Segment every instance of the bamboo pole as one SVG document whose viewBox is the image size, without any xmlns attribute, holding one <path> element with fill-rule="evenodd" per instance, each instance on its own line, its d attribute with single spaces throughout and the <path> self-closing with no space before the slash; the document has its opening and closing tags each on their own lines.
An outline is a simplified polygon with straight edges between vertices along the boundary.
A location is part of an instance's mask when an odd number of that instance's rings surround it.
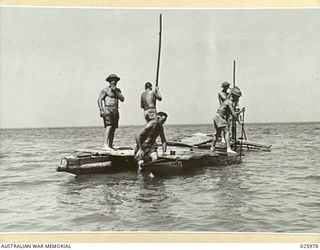
<svg viewBox="0 0 320 250">
<path fill-rule="evenodd" d="M 160 23 L 159 40 L 158 55 L 157 65 L 156 78 L 156 86 L 160 85 L 159 84 L 159 78 L 160 62 L 161 48 L 161 44 L 162 28 L 162 14 L 160 14 Z"/>
</svg>

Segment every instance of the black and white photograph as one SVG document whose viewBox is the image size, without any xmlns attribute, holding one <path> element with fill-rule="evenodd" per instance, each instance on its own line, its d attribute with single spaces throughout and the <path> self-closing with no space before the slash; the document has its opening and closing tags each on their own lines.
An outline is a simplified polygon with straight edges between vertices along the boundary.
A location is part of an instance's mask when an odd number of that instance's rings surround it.
<svg viewBox="0 0 320 250">
<path fill-rule="evenodd" d="M 320 107 L 318 103 L 320 92 L 320 8 L 133 8 L 21 6 L 0 6 L 0 13 L 0 217 L 0 233 L 26 232 L 146 232 L 291 233 L 320 234 Z"/>
</svg>

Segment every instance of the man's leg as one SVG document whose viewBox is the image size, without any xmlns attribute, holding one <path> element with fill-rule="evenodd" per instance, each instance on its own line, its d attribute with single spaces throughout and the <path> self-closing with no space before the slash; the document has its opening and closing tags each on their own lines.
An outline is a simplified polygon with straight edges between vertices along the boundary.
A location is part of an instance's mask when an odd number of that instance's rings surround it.
<svg viewBox="0 0 320 250">
<path fill-rule="evenodd" d="M 215 146 L 218 139 L 221 135 L 221 128 L 216 127 L 216 132 L 213 136 L 212 145 L 211 150 L 213 151 L 215 150 Z"/>
<path fill-rule="evenodd" d="M 156 150 L 154 151 L 152 151 L 149 155 L 149 156 L 151 159 L 151 161 L 155 161 L 158 160 L 158 154 Z M 154 178 L 154 174 L 151 172 L 150 171 L 149 177 Z"/>
<path fill-rule="evenodd" d="M 141 172 L 142 168 L 142 164 L 144 163 L 144 160 L 139 160 L 138 163 L 138 172 Z"/>
<path fill-rule="evenodd" d="M 215 133 L 213 135 L 211 150 L 213 151 L 215 150 L 215 146 L 218 139 L 221 135 L 221 130 L 219 128 L 216 119 L 217 121 L 218 117 L 217 115 L 213 120 Z"/>
<path fill-rule="evenodd" d="M 104 149 L 108 147 L 108 140 L 111 126 L 109 125 L 107 125 L 105 130 L 104 137 L 104 143 L 103 147 Z"/>
<path fill-rule="evenodd" d="M 112 146 L 113 142 L 114 134 L 114 128 L 111 126 L 109 125 L 106 127 L 105 134 L 103 149 L 106 150 L 113 150 Z"/>
<path fill-rule="evenodd" d="M 153 152 L 149 155 L 152 161 L 154 161 L 158 160 L 158 153 L 157 152 Z"/>
<path fill-rule="evenodd" d="M 224 133 L 225 139 L 227 146 L 227 153 L 234 154 L 236 154 L 236 152 L 231 149 L 230 144 L 230 131 L 229 126 L 226 126 L 224 129 Z"/>
<path fill-rule="evenodd" d="M 110 116 L 110 121 L 111 125 L 110 127 L 108 139 L 108 147 L 112 149 L 113 149 L 113 144 L 115 133 L 116 128 L 118 128 L 119 118 L 119 113 L 118 111 L 116 112 L 112 112 Z"/>
<path fill-rule="evenodd" d="M 222 133 L 221 140 L 222 143 L 226 143 L 225 138 L 225 133 L 223 129 Z"/>
<path fill-rule="evenodd" d="M 112 126 L 110 126 L 108 141 L 108 146 L 111 148 L 113 148 L 113 142 L 116 128 L 115 128 Z"/>
</svg>

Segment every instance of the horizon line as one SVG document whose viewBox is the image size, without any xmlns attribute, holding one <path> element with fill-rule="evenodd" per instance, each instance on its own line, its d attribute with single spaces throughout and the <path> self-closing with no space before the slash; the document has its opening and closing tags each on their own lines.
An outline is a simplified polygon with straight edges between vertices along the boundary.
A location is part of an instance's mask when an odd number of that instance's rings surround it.
<svg viewBox="0 0 320 250">
<path fill-rule="evenodd" d="M 99 125 L 75 126 L 63 126 L 35 127 L 0 127 L 0 130 L 4 130 L 17 129 L 15 130 L 24 129 L 53 129 L 72 128 L 94 128 L 103 127 Z M 320 121 L 292 121 L 278 122 L 275 121 L 271 122 L 248 122 L 244 124 L 292 124 L 297 123 L 295 124 L 312 123 L 320 123 Z M 187 126 L 198 125 L 212 125 L 212 123 L 173 123 L 171 124 L 165 124 L 165 126 L 178 126 L 183 125 Z M 145 125 L 143 124 L 126 124 L 124 125 L 120 125 L 119 128 L 124 127 L 129 127 L 133 126 L 137 127 Z"/>
</svg>

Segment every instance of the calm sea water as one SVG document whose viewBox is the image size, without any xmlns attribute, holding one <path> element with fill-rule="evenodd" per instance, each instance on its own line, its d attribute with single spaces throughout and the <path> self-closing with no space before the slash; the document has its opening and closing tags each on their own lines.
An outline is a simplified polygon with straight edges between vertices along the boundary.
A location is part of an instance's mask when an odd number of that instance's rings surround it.
<svg viewBox="0 0 320 250">
<path fill-rule="evenodd" d="M 118 174 L 89 176 L 77 178 L 70 174 L 56 172 L 55 168 L 63 156 L 72 154 L 75 148 L 99 148 L 102 144 L 103 128 L 66 128 L 1 130 L 0 153 L 0 232 L 61 231 L 163 231 L 263 232 L 320 233 L 320 165 L 319 161 L 320 139 L 320 123 L 293 124 L 247 124 L 247 132 L 250 140 L 273 145 L 271 152 L 247 152 L 242 163 L 228 166 L 215 166 L 202 168 L 190 174 L 163 178 L 146 179 L 133 172 L 129 172 Z M 211 125 L 166 126 L 167 138 L 179 137 L 198 132 L 211 132 Z M 133 145 L 133 135 L 140 127 L 119 127 L 116 136 L 116 145 Z"/>
</svg>

